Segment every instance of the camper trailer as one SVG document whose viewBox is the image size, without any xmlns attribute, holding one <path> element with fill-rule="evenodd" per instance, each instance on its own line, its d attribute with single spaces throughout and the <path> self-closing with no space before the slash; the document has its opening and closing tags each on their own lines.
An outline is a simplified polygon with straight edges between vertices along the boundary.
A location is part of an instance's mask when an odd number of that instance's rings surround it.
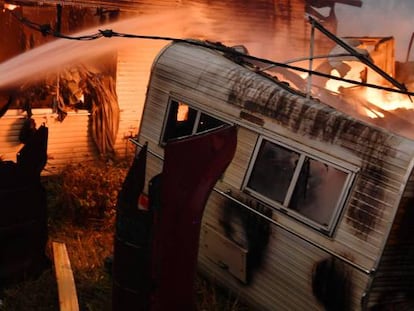
<svg viewBox="0 0 414 311">
<path fill-rule="evenodd" d="M 408 305 L 414 279 L 414 244 L 413 225 L 414 177 L 413 172 L 414 140 L 382 126 L 339 110 L 326 103 L 300 93 L 276 78 L 264 73 L 230 48 L 226 49 L 208 42 L 172 42 L 159 53 L 153 64 L 145 101 L 143 116 L 137 138 L 132 140 L 138 147 L 148 144 L 147 181 L 162 171 L 165 144 L 171 139 L 191 135 L 228 124 L 237 126 L 237 146 L 234 158 L 215 186 L 206 205 L 201 228 L 198 262 L 199 272 L 229 290 L 257 310 L 381 310 L 386 306 Z"/>
</svg>

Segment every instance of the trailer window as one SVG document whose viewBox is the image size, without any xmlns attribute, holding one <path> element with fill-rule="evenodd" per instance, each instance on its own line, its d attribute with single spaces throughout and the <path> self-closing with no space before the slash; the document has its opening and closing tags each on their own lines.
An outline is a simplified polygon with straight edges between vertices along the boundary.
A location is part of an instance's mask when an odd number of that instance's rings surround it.
<svg viewBox="0 0 414 311">
<path fill-rule="evenodd" d="M 282 147 L 274 144 L 268 141 L 264 141 L 261 145 L 248 182 L 247 187 L 276 202 L 283 203 L 285 198 L 299 158 L 299 154 Z"/>
<path fill-rule="evenodd" d="M 244 190 L 261 200 L 303 222 L 330 235 L 338 218 L 353 177 L 353 172 L 322 159 L 318 159 L 306 153 L 283 146 L 265 139 L 261 139 L 246 178 Z"/>
<path fill-rule="evenodd" d="M 171 100 L 170 103 L 167 115 L 166 122 L 162 137 L 162 143 L 166 143 L 170 139 L 191 135 L 213 129 L 226 123 L 200 111 L 181 101 Z"/>
<path fill-rule="evenodd" d="M 325 227 L 329 225 L 333 213 L 341 196 L 342 190 L 345 185 L 347 177 L 347 173 L 326 164 L 310 158 L 306 158 L 295 186 L 295 190 L 290 201 L 289 208 Z"/>
<path fill-rule="evenodd" d="M 206 114 L 202 113 L 201 113 L 197 128 L 197 133 L 198 133 L 212 129 L 216 128 L 225 124 L 224 122 Z"/>
<path fill-rule="evenodd" d="M 197 111 L 191 108 L 187 105 L 183 103 L 175 101 L 172 101 L 169 107 L 169 110 L 167 118 L 167 123 L 164 131 L 163 140 L 164 143 L 170 139 L 190 135 L 193 133 L 194 124 L 196 119 Z"/>
</svg>

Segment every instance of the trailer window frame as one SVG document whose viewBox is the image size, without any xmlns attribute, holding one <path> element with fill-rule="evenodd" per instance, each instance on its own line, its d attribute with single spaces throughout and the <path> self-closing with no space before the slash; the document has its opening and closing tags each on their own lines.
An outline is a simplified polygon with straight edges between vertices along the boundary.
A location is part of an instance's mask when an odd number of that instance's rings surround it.
<svg viewBox="0 0 414 311">
<path fill-rule="evenodd" d="M 317 152 L 313 153 L 308 147 L 301 148 L 292 143 L 292 145 L 261 135 L 259 135 L 248 166 L 242 185 L 242 190 L 265 204 L 314 229 L 328 236 L 332 236 L 334 232 L 347 200 L 358 169 L 354 166 L 328 156 L 324 156 Z M 333 194 L 329 193 L 330 200 L 335 200 L 331 207 L 328 210 L 328 216 L 324 217 L 320 214 L 308 215 L 296 205 L 296 210 L 292 208 L 298 199 L 297 190 L 303 180 L 304 171 L 306 166 L 308 171 L 307 176 L 309 176 L 309 166 L 315 167 L 319 166 L 320 171 L 325 168 L 331 177 L 325 178 L 334 178 L 337 185 Z M 266 166 L 264 162 L 264 149 L 266 144 L 270 144 L 274 148 L 280 150 L 279 155 L 285 158 L 283 164 L 283 170 L 288 172 L 279 171 L 275 174 L 282 178 L 286 176 L 288 185 L 286 186 L 284 180 L 278 181 L 279 189 L 283 192 L 281 198 L 279 193 L 266 192 L 263 188 L 251 184 L 261 160 L 263 162 L 262 166 L 263 174 L 269 174 L 266 179 L 271 182 L 273 177 L 269 172 L 272 172 L 272 164 Z M 321 220 L 326 218 L 330 221 L 324 222 Z M 270 191 L 276 189 L 271 187 Z M 319 177 L 316 172 L 315 177 Z M 273 166 L 277 167 L 278 163 Z"/>
<path fill-rule="evenodd" d="M 159 144 L 164 147 L 168 140 L 173 139 L 177 139 L 183 137 L 195 135 L 195 134 L 204 132 L 220 127 L 220 126 L 230 124 L 212 114 L 205 111 L 190 103 L 186 100 L 182 100 L 174 97 L 170 97 L 168 102 L 168 106 L 165 113 Z M 171 135 L 169 131 L 174 131 L 174 127 L 178 124 L 173 125 L 169 122 L 177 121 L 178 115 L 174 119 L 173 110 L 177 109 L 178 114 L 178 108 L 180 104 L 186 105 L 188 108 L 188 113 L 187 117 L 191 123 L 188 127 L 191 127 L 191 130 L 187 129 L 183 129 L 183 135 Z M 207 118 L 214 119 L 214 122 L 220 122 L 217 126 L 212 127 L 208 127 L 200 131 L 199 130 L 202 125 L 203 118 L 205 119 Z M 177 108 L 173 107 L 177 103 Z M 185 122 L 186 120 L 181 121 Z"/>
</svg>

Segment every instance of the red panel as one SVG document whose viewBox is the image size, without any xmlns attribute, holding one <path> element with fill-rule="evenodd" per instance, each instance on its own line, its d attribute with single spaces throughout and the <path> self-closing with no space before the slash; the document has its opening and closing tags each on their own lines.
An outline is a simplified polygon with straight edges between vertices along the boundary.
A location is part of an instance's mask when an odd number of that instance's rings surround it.
<svg viewBox="0 0 414 311">
<path fill-rule="evenodd" d="M 161 209 L 156 212 L 156 222 L 154 226 L 153 252 L 152 256 L 153 274 L 155 285 L 151 310 L 163 311 L 168 310 L 196 310 L 195 303 L 194 283 L 196 272 L 200 227 L 204 209 L 208 198 L 215 184 L 230 163 L 234 155 L 237 141 L 237 135 L 235 126 L 229 126 L 206 133 L 173 141 L 167 144 L 165 150 L 165 160 L 161 180 Z"/>
<path fill-rule="evenodd" d="M 145 144 L 135 158 L 128 172 L 118 196 L 116 222 L 116 235 L 114 241 L 114 257 L 112 267 L 113 286 L 112 295 L 112 310 L 117 311 L 130 311 L 148 310 L 150 301 L 151 281 L 150 269 L 152 213 L 138 209 L 138 201 L 145 184 L 145 178 L 147 151 L 147 144 Z"/>
</svg>

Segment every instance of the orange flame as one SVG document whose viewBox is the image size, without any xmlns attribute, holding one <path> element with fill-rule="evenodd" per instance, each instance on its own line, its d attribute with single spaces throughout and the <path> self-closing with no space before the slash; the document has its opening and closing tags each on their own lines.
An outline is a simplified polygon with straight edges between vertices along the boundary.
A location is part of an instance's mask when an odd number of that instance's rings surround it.
<svg viewBox="0 0 414 311">
<path fill-rule="evenodd" d="M 409 110 L 414 109 L 414 104 L 408 96 L 403 94 L 395 93 L 373 88 L 361 88 L 359 95 L 367 100 L 371 104 L 378 107 L 379 110 L 366 108 L 361 109 L 361 111 L 371 118 L 383 118 L 384 114 L 380 110 L 391 111 L 399 109 L 405 109 Z M 355 62 L 347 62 L 347 64 L 351 66 L 351 69 L 344 78 L 361 82 L 361 73 L 364 68 L 362 64 Z M 330 79 L 326 84 L 326 88 L 336 93 L 340 92 L 341 87 L 347 88 L 355 86 L 346 82 Z M 381 85 L 380 80 L 371 78 L 367 82 L 372 84 Z M 339 77 L 339 73 L 333 68 L 331 75 Z"/>
<path fill-rule="evenodd" d="M 4 5 L 4 9 L 10 10 L 11 11 L 17 8 L 19 6 L 17 5 L 5 3 Z"/>
</svg>

